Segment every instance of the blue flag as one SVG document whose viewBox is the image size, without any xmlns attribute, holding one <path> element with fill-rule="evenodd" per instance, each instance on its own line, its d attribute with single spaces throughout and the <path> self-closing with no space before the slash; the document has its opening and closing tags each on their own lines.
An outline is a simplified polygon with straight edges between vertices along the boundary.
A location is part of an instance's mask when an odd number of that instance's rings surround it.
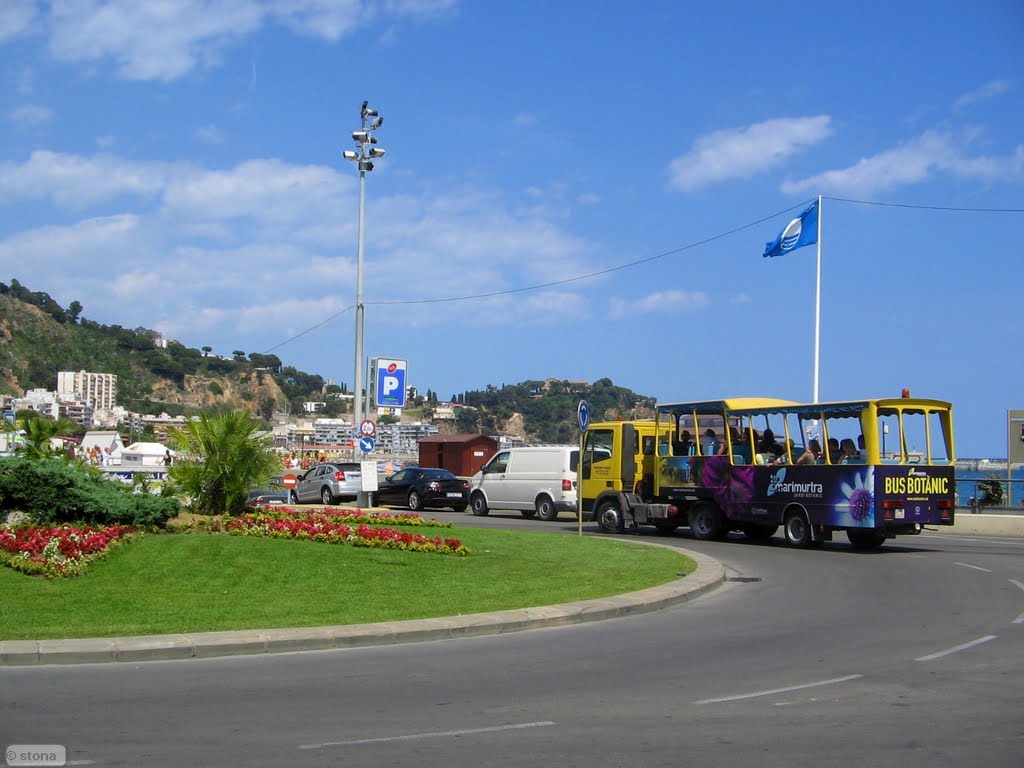
<svg viewBox="0 0 1024 768">
<path fill-rule="evenodd" d="M 818 236 L 818 220 L 819 214 L 818 201 L 814 201 L 803 213 L 788 224 L 776 239 L 766 244 L 763 256 L 768 257 L 780 256 L 798 248 L 816 243 Z"/>
</svg>

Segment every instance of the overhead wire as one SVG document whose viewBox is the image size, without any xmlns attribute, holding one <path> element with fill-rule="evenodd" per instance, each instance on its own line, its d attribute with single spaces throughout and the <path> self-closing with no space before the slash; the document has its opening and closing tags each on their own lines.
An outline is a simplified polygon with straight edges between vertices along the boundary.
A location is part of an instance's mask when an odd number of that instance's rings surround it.
<svg viewBox="0 0 1024 768">
<path fill-rule="evenodd" d="M 505 290 L 432 299 L 403 299 L 368 301 L 363 305 L 385 306 L 450 303 L 513 295 L 583 281 L 639 266 L 702 246 L 756 226 L 791 211 L 805 207 L 814 200 L 811 199 L 786 208 L 748 223 L 706 238 L 643 258 L 607 268 L 567 278 Z M 826 196 L 821 196 L 828 201 L 885 207 L 956 212 L 991 213 L 1024 213 L 1024 208 L 981 208 L 892 203 Z M 285 346 L 353 309 L 353 304 L 271 348 L 266 353 Z"/>
</svg>

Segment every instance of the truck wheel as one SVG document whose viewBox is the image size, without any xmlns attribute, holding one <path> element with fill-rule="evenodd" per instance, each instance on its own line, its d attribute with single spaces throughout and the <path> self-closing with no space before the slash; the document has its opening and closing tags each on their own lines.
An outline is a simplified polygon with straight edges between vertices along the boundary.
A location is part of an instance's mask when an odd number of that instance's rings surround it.
<svg viewBox="0 0 1024 768">
<path fill-rule="evenodd" d="M 552 521 L 556 520 L 558 513 L 551 498 L 545 495 L 538 497 L 535 503 L 537 516 L 544 521 Z"/>
<path fill-rule="evenodd" d="M 886 536 L 883 532 L 870 529 L 851 529 L 846 532 L 852 546 L 856 549 L 867 550 L 876 549 L 882 546 L 886 540 Z"/>
<path fill-rule="evenodd" d="M 471 500 L 472 512 L 474 516 L 488 516 L 489 510 L 485 498 L 482 493 L 477 493 L 472 496 Z"/>
<path fill-rule="evenodd" d="M 793 546 L 800 548 L 809 548 L 813 542 L 813 538 L 812 531 L 804 511 L 795 510 L 786 514 L 784 525 L 785 536 L 788 543 Z"/>
<path fill-rule="evenodd" d="M 597 509 L 595 517 L 599 527 L 604 533 L 623 533 L 625 529 L 624 518 L 617 502 L 609 500 L 602 503 Z"/>
<path fill-rule="evenodd" d="M 741 529 L 745 536 L 755 541 L 765 541 L 769 539 L 778 531 L 778 525 L 760 524 L 746 524 Z"/>
<path fill-rule="evenodd" d="M 716 540 L 724 538 L 727 532 L 724 527 L 720 511 L 715 505 L 707 503 L 699 503 L 690 513 L 690 529 L 695 538 L 702 540 Z"/>
</svg>

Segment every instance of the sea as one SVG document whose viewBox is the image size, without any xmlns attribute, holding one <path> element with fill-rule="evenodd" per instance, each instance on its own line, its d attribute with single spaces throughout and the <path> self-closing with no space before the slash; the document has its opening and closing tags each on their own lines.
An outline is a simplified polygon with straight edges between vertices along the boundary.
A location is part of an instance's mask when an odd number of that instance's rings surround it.
<svg viewBox="0 0 1024 768">
<path fill-rule="evenodd" d="M 1002 507 L 1024 512 L 1024 465 L 1014 464 L 1008 476 L 1006 460 L 968 459 L 961 459 L 956 462 L 956 470 L 955 474 L 957 501 L 957 506 L 972 506 L 974 501 L 978 496 L 977 486 L 979 482 L 989 480 L 998 480 L 1002 486 L 1004 499 Z"/>
</svg>

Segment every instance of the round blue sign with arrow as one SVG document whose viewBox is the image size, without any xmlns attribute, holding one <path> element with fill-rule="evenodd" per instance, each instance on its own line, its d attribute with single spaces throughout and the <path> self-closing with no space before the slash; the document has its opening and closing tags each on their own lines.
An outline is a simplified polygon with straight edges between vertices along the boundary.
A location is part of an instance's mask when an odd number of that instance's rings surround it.
<svg viewBox="0 0 1024 768">
<path fill-rule="evenodd" d="M 580 400 L 578 407 L 578 423 L 581 431 L 586 431 L 588 427 L 590 420 L 589 406 L 586 400 Z"/>
<path fill-rule="evenodd" d="M 372 452 L 375 446 L 375 442 L 374 438 L 366 436 L 362 436 L 359 441 L 359 447 L 363 453 L 368 453 Z"/>
</svg>

